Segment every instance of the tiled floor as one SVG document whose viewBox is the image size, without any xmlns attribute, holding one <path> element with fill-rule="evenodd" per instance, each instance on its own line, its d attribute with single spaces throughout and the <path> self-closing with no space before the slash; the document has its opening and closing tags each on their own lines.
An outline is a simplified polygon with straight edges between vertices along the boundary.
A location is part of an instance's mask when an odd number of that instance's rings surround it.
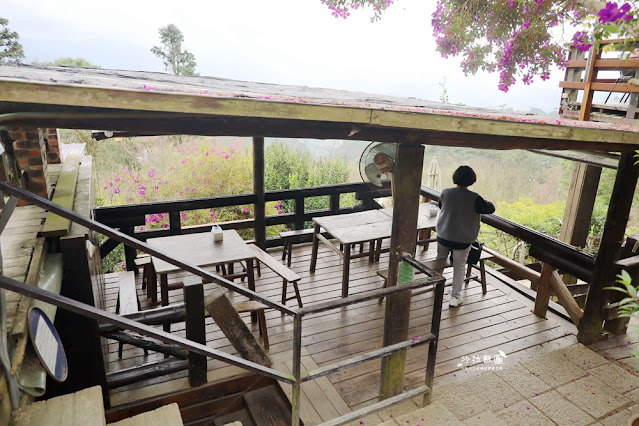
<svg viewBox="0 0 639 426">
<path fill-rule="evenodd" d="M 403 410 L 381 412 L 353 422 L 353 425 L 379 424 L 390 425 L 589 425 L 613 425 L 626 426 L 633 416 L 639 416 L 639 377 L 580 344 L 576 344 L 508 367 L 502 370 L 492 371 L 472 378 L 434 387 L 433 404 L 423 408 L 417 408 L 417 400 L 412 401 L 415 407 L 405 404 Z"/>
</svg>

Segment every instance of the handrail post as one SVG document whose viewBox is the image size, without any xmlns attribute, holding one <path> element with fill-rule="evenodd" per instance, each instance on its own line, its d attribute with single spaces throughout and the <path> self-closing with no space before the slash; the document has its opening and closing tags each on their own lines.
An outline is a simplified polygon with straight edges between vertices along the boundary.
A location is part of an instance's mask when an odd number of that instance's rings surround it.
<svg viewBox="0 0 639 426">
<path fill-rule="evenodd" d="M 433 314 L 431 322 L 431 332 L 435 337 L 429 344 L 426 372 L 425 385 L 429 388 L 428 392 L 423 395 L 423 406 L 430 405 L 432 394 L 438 342 L 444 291 L 444 282 L 442 281 L 436 285 L 434 296 L 434 301 Z"/>
<path fill-rule="evenodd" d="M 293 343 L 293 376 L 295 381 L 292 385 L 292 426 L 300 426 L 300 397 L 301 375 L 301 353 L 302 321 L 302 314 L 297 313 L 294 318 Z"/>
<path fill-rule="evenodd" d="M 198 343 L 206 345 L 205 317 L 204 296 L 202 279 L 199 277 L 190 277 L 184 280 L 184 285 L 183 290 L 185 306 L 185 318 L 186 338 Z M 189 351 L 188 356 L 188 376 L 190 387 L 197 387 L 207 382 L 207 357 L 203 355 Z"/>
<path fill-rule="evenodd" d="M 264 137 L 253 137 L 253 169 L 254 171 L 253 182 L 255 198 L 254 207 L 254 216 L 255 222 L 254 229 L 254 233 L 257 246 L 265 251 L 266 245 L 265 205 L 265 166 Z"/>
<path fill-rule="evenodd" d="M 126 270 L 129 271 L 133 271 L 137 274 L 139 272 L 139 268 L 135 264 L 135 259 L 137 255 L 136 249 L 124 243 L 125 260 Z M 125 227 L 120 229 L 122 233 L 132 237 L 134 236 L 134 227 Z"/>
<path fill-rule="evenodd" d="M 169 213 L 169 227 L 171 235 L 177 235 L 181 234 L 181 212 L 177 211 L 173 211 Z"/>
<path fill-rule="evenodd" d="M 304 229 L 304 216 L 305 212 L 304 205 L 304 196 L 295 196 L 295 229 L 297 230 Z"/>
<path fill-rule="evenodd" d="M 341 193 L 334 193 L 330 195 L 330 210 L 333 215 L 339 214 L 340 204 L 340 197 Z"/>
</svg>

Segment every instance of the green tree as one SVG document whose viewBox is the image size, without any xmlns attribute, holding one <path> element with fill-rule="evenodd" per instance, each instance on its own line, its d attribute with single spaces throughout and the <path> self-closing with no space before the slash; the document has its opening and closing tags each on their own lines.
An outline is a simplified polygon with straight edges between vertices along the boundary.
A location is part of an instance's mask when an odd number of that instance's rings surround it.
<svg viewBox="0 0 639 426">
<path fill-rule="evenodd" d="M 348 182 L 349 172 L 348 164 L 341 160 L 330 160 L 323 158 L 315 161 L 308 150 L 299 147 L 294 148 L 282 142 L 276 142 L 267 146 L 265 153 L 265 187 L 268 191 L 303 188 L 342 183 Z M 305 209 L 309 210 L 324 209 L 329 207 L 329 197 L 314 197 L 305 199 Z M 281 204 L 283 210 L 289 212 L 294 210 L 294 200 L 284 200 Z M 353 195 L 349 194 L 350 198 L 342 200 L 341 205 L 353 205 L 355 201 Z"/>
<path fill-rule="evenodd" d="M 8 27 L 8 19 L 0 17 L 0 63 L 7 62 L 19 62 L 24 56 L 23 46 L 18 42 L 19 36 L 17 32 L 11 31 Z"/>
<path fill-rule="evenodd" d="M 152 53 L 162 59 L 166 70 L 170 70 L 175 75 L 181 75 L 194 76 L 198 75 L 195 71 L 196 63 L 195 56 L 190 52 L 184 49 L 182 45 L 184 41 L 184 37 L 181 31 L 174 24 L 170 24 L 159 29 L 160 39 L 163 46 L 153 46 L 151 50 Z"/>
<path fill-rule="evenodd" d="M 73 67 L 96 68 L 101 68 L 100 66 L 92 64 L 87 60 L 80 57 L 76 58 L 68 57 L 63 57 L 52 61 L 35 61 L 31 62 L 35 65 L 48 66 L 62 66 Z"/>
</svg>

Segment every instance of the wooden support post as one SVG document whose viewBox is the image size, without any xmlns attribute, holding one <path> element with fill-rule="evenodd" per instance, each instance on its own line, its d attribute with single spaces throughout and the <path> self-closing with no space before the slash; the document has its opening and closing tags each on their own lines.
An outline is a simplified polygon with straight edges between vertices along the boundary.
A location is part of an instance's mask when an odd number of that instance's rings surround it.
<svg viewBox="0 0 639 426">
<path fill-rule="evenodd" d="M 639 175 L 639 165 L 634 166 L 634 151 L 622 153 L 620 159 L 610 201 L 600 247 L 595 261 L 590 286 L 587 297 L 583 317 L 579 326 L 578 341 L 584 344 L 590 344 L 600 339 L 603 325 L 603 309 L 608 300 L 609 294 L 604 288 L 613 284 L 615 279 L 613 264 L 619 256 L 633 198 Z"/>
<path fill-rule="evenodd" d="M 181 221 L 180 212 L 178 211 L 174 211 L 169 213 L 169 224 L 171 235 L 177 235 L 181 234 Z"/>
<path fill-rule="evenodd" d="M 579 120 L 582 121 L 589 121 L 590 117 L 594 92 L 591 88 L 592 83 L 597 77 L 597 70 L 595 67 L 595 60 L 601 57 L 601 51 L 597 52 L 594 46 L 589 50 L 584 80 L 585 84 Z"/>
<path fill-rule="evenodd" d="M 266 366 L 271 366 L 272 362 L 264 350 L 244 322 L 221 289 L 217 286 L 205 299 L 205 307 L 210 316 L 211 316 L 241 357 L 250 361 Z"/>
<path fill-rule="evenodd" d="M 571 245 L 578 247 L 585 247 L 590 228 L 593 210 L 601 173 L 601 167 L 590 165 L 585 163 L 575 162 L 573 166 L 573 171 L 561 230 L 559 239 Z M 565 273 L 564 278 L 564 283 L 576 283 L 577 279 Z"/>
<path fill-rule="evenodd" d="M 340 203 L 340 193 L 334 193 L 330 195 L 330 209 L 332 214 L 335 215 L 339 213 Z"/>
<path fill-rule="evenodd" d="M 304 215 L 305 211 L 304 202 L 304 198 L 300 196 L 295 198 L 295 229 L 297 230 L 304 229 Z"/>
<path fill-rule="evenodd" d="M 395 185 L 393 195 L 394 204 L 393 213 L 393 219 L 389 260 L 389 273 L 388 286 L 396 286 L 399 266 L 403 254 L 415 255 L 416 245 L 415 231 L 417 227 L 417 223 L 424 150 L 423 145 L 415 145 L 399 144 L 397 158 L 394 165 L 394 181 Z M 387 299 L 385 312 L 383 345 L 387 346 L 407 340 L 410 311 L 411 296 L 409 291 L 391 296 Z M 401 351 L 382 359 L 381 370 L 380 399 L 386 399 L 402 392 L 405 367 L 406 351 Z"/>
<path fill-rule="evenodd" d="M 206 345 L 205 317 L 203 284 L 201 277 L 189 277 L 184 280 L 183 292 L 186 312 L 185 313 L 185 318 L 186 338 L 195 342 Z M 207 383 L 207 357 L 193 352 L 189 352 L 188 357 L 189 368 L 188 373 L 189 382 L 192 387 L 196 387 Z"/>
<path fill-rule="evenodd" d="M 583 163 L 574 163 L 573 170 L 565 212 L 560 235 L 560 240 L 577 247 L 584 247 L 589 232 L 593 209 L 598 186 L 601 174 L 601 167 L 594 166 Z"/>
<path fill-rule="evenodd" d="M 253 137 L 253 175 L 255 200 L 254 205 L 254 233 L 257 246 L 263 250 L 266 250 L 266 235 L 265 212 L 265 168 L 264 141 L 264 137 Z"/>
<path fill-rule="evenodd" d="M 547 311 L 551 293 L 550 277 L 554 270 L 548 263 L 544 263 L 542 269 L 540 278 L 538 282 L 538 285 L 533 312 L 537 316 L 545 318 Z"/>
<path fill-rule="evenodd" d="M 137 256 L 137 250 L 131 246 L 124 244 L 125 259 L 126 269 L 128 271 L 134 271 L 135 274 L 139 273 L 139 269 L 135 263 L 135 259 Z M 119 229 L 128 236 L 134 236 L 134 227 L 127 227 Z"/>
<path fill-rule="evenodd" d="M 564 307 L 574 324 L 578 327 L 583 316 L 583 312 L 575 300 L 572 294 L 557 272 L 553 271 L 550 276 L 550 284 L 553 291 L 557 297 L 559 304 Z"/>
</svg>

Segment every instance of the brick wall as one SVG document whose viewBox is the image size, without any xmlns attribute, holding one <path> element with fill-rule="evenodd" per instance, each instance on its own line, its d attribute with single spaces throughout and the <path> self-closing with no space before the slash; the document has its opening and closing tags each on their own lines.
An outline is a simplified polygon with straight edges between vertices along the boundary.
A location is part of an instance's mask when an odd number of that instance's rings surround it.
<svg viewBox="0 0 639 426">
<path fill-rule="evenodd" d="M 57 164 L 61 163 L 60 151 L 58 142 L 59 138 L 57 129 L 53 128 L 45 129 L 44 133 L 46 145 L 46 156 L 48 164 Z"/>
<path fill-rule="evenodd" d="M 50 198 L 51 192 L 51 187 L 48 181 L 47 160 L 47 150 L 45 140 L 45 131 L 42 129 L 22 127 L 7 128 L 9 137 L 13 142 L 14 154 L 20 170 L 23 174 L 23 187 L 32 192 L 43 197 Z"/>
</svg>

